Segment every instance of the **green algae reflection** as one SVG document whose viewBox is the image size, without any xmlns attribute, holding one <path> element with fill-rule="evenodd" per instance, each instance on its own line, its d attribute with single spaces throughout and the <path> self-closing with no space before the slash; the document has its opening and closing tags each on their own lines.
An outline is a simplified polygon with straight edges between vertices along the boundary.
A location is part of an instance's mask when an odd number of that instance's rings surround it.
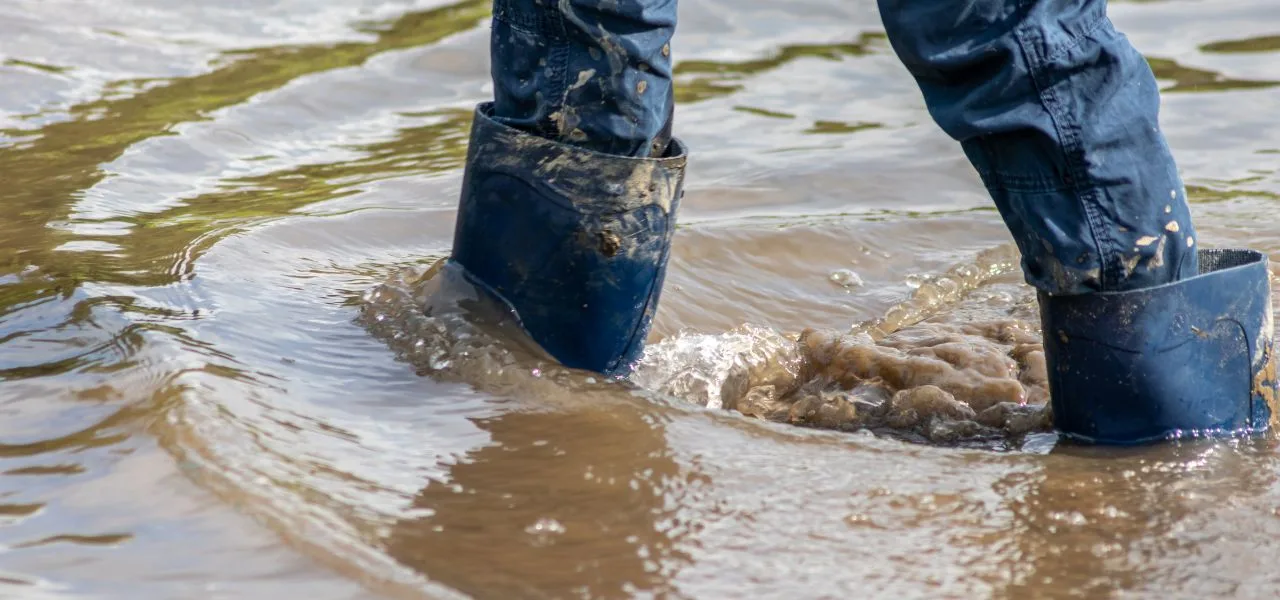
<svg viewBox="0 0 1280 600">
<path fill-rule="evenodd" d="M 1279 81 L 1238 79 L 1228 77 L 1218 72 L 1186 66 L 1170 59 L 1148 57 L 1148 62 L 1158 80 L 1170 81 L 1173 85 L 1162 88 L 1163 93 L 1194 92 L 1213 92 L 1270 88 L 1280 85 Z"/>
<path fill-rule="evenodd" d="M 1210 43 L 1200 46 L 1200 51 L 1208 53 L 1256 53 L 1280 51 L 1280 35 L 1271 35 L 1235 40 L 1223 41 Z"/>
<path fill-rule="evenodd" d="M 457 133 L 465 129 L 470 115 L 452 114 L 441 124 L 402 131 L 395 140 L 368 147 L 369 158 L 342 165 L 304 168 L 231 184 L 235 189 L 198 198 L 160 214 L 114 218 L 134 226 L 128 234 L 107 239 L 122 250 L 115 253 L 55 251 L 68 241 L 86 239 L 50 225 L 67 218 L 78 195 L 106 177 L 100 166 L 118 158 L 131 146 L 149 138 L 170 134 L 176 124 L 205 120 L 211 112 L 247 101 L 252 96 L 281 87 L 304 75 L 361 64 L 379 53 L 429 44 L 477 26 L 491 13 L 488 0 L 468 0 L 445 7 L 407 14 L 376 29 L 373 41 L 260 48 L 229 53 L 217 68 L 198 76 L 161 82 L 121 82 L 146 88 L 133 96 L 101 99 L 69 108 L 68 119 L 31 131 L 1 131 L 10 136 L 29 139 L 0 149 L 0 176 L 6 198 L 0 204 L 0 282 L 0 313 L 90 280 L 159 286 L 177 279 L 170 257 L 185 256 L 188 261 L 248 220 L 282 216 L 302 206 L 334 197 L 345 189 L 337 181 L 398 171 L 452 168 L 459 163 L 465 141 Z M 415 167 L 389 157 L 398 151 L 405 160 L 434 153 L 436 158 Z M 35 270 L 40 277 L 17 276 Z"/>
<path fill-rule="evenodd" d="M 676 88 L 675 95 L 677 102 L 686 103 L 727 96 L 741 90 L 746 79 L 778 68 L 802 59 L 811 58 L 835 61 L 848 57 L 866 56 L 879 50 L 886 37 L 881 32 L 865 32 L 852 42 L 843 43 L 784 46 L 775 53 L 767 57 L 736 62 L 723 62 L 700 60 L 681 61 L 675 67 Z"/>
</svg>

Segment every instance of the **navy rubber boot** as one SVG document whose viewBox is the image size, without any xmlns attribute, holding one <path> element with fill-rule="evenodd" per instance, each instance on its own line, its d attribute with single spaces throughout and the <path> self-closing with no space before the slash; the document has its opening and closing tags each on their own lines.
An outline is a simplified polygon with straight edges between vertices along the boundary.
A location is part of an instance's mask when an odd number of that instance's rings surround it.
<svg viewBox="0 0 1280 600">
<path fill-rule="evenodd" d="M 661 158 L 634 158 L 604 154 L 566 145 L 501 124 L 492 118 L 492 103 L 480 104 L 472 127 L 451 260 L 464 268 L 471 280 L 509 304 L 530 337 L 562 365 L 613 375 L 626 375 L 640 357 L 661 292 L 685 170 L 687 150 L 679 140 L 672 139 Z"/>
<path fill-rule="evenodd" d="M 1271 290 L 1267 257 L 1253 250 L 1200 250 L 1200 275 L 1169 284 L 1132 291 L 1066 296 L 1039 295 L 1054 424 L 1068 438 L 1091 443 L 1129 445 L 1187 436 L 1222 437 L 1267 431 L 1277 396 L 1276 368 L 1273 359 Z"/>
</svg>

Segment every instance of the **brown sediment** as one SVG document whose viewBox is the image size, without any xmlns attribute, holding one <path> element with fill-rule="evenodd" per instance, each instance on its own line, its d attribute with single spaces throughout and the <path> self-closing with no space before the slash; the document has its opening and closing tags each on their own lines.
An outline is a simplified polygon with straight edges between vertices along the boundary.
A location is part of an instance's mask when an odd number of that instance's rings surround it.
<svg viewBox="0 0 1280 600">
<path fill-rule="evenodd" d="M 937 443 L 953 443 L 975 438 L 1009 438 L 1049 429 L 1047 377 L 1043 350 L 1038 333 L 1025 323 L 1009 320 L 973 323 L 922 323 L 901 329 L 877 341 L 869 335 L 807 329 L 794 339 L 760 328 L 739 331 L 762 337 L 771 351 L 736 360 L 721 389 L 719 406 L 757 418 L 809 427 L 840 430 L 889 429 L 917 434 Z"/>
<path fill-rule="evenodd" d="M 1010 440 L 1031 432 L 1049 430 L 1047 369 L 1040 332 L 1025 304 L 1034 305 L 1034 297 L 1015 293 L 993 314 L 991 302 L 969 297 L 971 293 L 1014 267 L 1017 255 L 1003 247 L 981 254 L 975 262 L 957 266 L 917 287 L 909 298 L 884 312 L 886 316 L 859 324 L 846 331 L 807 329 L 798 334 L 786 334 L 770 328 L 745 325 L 718 336 L 700 334 L 675 336 L 652 347 L 631 380 L 639 385 L 714 408 L 725 408 L 755 418 L 816 428 L 842 430 L 889 430 L 921 436 L 935 443 L 957 443 L 972 440 Z"/>
<path fill-rule="evenodd" d="M 1280 425 L 1280 383 L 1277 379 L 1277 370 L 1274 341 L 1274 310 L 1268 310 L 1258 339 L 1255 345 L 1255 352 L 1262 356 L 1262 366 L 1256 371 L 1253 381 L 1252 389 L 1254 396 L 1260 398 L 1267 403 L 1270 412 L 1269 427 L 1274 428 Z M 1268 281 L 1268 296 L 1273 298 L 1271 286 Z M 1259 427 L 1260 423 L 1253 426 Z"/>
<path fill-rule="evenodd" d="M 896 391 L 926 386 L 936 386 L 979 411 L 1002 401 L 1024 403 L 1025 394 L 1021 384 L 1010 374 L 1016 363 L 1006 355 L 995 355 L 991 346 L 974 341 L 975 337 L 943 331 L 941 336 L 926 340 L 908 353 L 894 346 L 894 340 L 890 339 L 881 344 L 868 344 L 846 339 L 822 340 L 834 346 L 828 363 L 815 363 L 819 375 L 849 388 L 862 380 L 879 379 Z M 801 338 L 813 339 L 812 332 L 806 332 Z"/>
<path fill-rule="evenodd" d="M 820 376 L 845 385 L 864 380 L 881 380 L 894 392 L 933 385 L 978 411 L 1002 402 L 1026 403 L 1027 393 L 1019 379 L 1023 369 L 1012 353 L 1016 344 L 1036 343 L 1038 349 L 1038 340 L 1028 340 L 1004 323 L 960 326 L 927 323 L 901 331 L 876 344 L 869 344 L 845 337 L 835 339 L 812 332 L 804 333 L 806 356 Z M 815 344 L 829 345 L 818 352 L 812 352 Z"/>
<path fill-rule="evenodd" d="M 1122 263 L 1125 269 L 1125 273 L 1126 277 L 1130 277 L 1136 270 L 1138 263 L 1142 258 L 1141 254 L 1135 254 L 1129 258 L 1122 261 Z M 1136 246 L 1134 251 L 1137 251 Z"/>
<path fill-rule="evenodd" d="M 1147 260 L 1147 267 L 1151 270 L 1155 270 L 1163 267 L 1164 263 L 1164 258 L 1165 248 L 1167 240 L 1167 236 L 1161 236 L 1154 254 Z"/>
<path fill-rule="evenodd" d="M 1280 389 L 1278 389 L 1277 370 L 1274 350 L 1268 343 L 1269 347 L 1265 349 L 1262 368 L 1258 369 L 1253 381 L 1253 394 L 1266 402 L 1269 408 L 1270 416 L 1268 427 L 1275 428 L 1280 422 L 1280 403 Z M 1256 428 L 1261 424 L 1254 424 Z"/>
<path fill-rule="evenodd" d="M 892 426 L 899 428 L 906 428 L 914 426 L 931 416 L 937 416 L 954 420 L 974 420 L 977 414 L 972 407 L 958 400 L 950 393 L 936 386 L 926 385 L 915 388 L 905 389 L 895 394 L 892 400 L 888 422 Z"/>
</svg>

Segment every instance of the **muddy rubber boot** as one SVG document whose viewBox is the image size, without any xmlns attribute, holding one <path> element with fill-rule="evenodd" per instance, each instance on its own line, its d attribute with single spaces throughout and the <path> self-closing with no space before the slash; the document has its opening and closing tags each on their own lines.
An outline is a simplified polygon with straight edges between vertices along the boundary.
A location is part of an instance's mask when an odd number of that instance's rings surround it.
<svg viewBox="0 0 1280 600">
<path fill-rule="evenodd" d="M 1133 291 L 1052 297 L 1042 293 L 1039 298 L 1055 428 L 1070 438 L 1091 443 L 1128 445 L 1181 437 L 1222 437 L 1267 431 L 1278 392 L 1272 346 L 1273 327 L 1268 259 L 1261 253 L 1248 250 L 1200 250 L 1200 275 L 1165 285 Z"/>
<path fill-rule="evenodd" d="M 672 138 L 661 158 L 633 158 L 602 154 L 558 143 L 493 121 L 491 104 L 481 104 L 476 111 L 468 152 L 451 260 L 464 268 L 471 280 L 509 304 L 531 338 L 562 365 L 613 375 L 626 375 L 640 356 L 661 291 L 682 188 L 687 150 L 681 142 Z"/>
</svg>

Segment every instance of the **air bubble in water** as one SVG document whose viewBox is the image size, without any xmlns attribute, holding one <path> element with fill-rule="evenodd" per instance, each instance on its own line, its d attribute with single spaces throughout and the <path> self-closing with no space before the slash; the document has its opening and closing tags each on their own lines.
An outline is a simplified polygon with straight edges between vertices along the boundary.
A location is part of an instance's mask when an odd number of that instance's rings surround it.
<svg viewBox="0 0 1280 600">
<path fill-rule="evenodd" d="M 548 518 L 543 518 L 526 528 L 526 532 L 533 535 L 546 534 L 560 534 L 565 532 L 565 528 L 561 523 L 554 519 Z"/>
<path fill-rule="evenodd" d="M 829 277 L 830 281 L 842 287 L 848 288 L 862 286 L 864 283 L 861 277 L 853 271 L 848 269 L 840 269 L 831 273 Z"/>
</svg>

